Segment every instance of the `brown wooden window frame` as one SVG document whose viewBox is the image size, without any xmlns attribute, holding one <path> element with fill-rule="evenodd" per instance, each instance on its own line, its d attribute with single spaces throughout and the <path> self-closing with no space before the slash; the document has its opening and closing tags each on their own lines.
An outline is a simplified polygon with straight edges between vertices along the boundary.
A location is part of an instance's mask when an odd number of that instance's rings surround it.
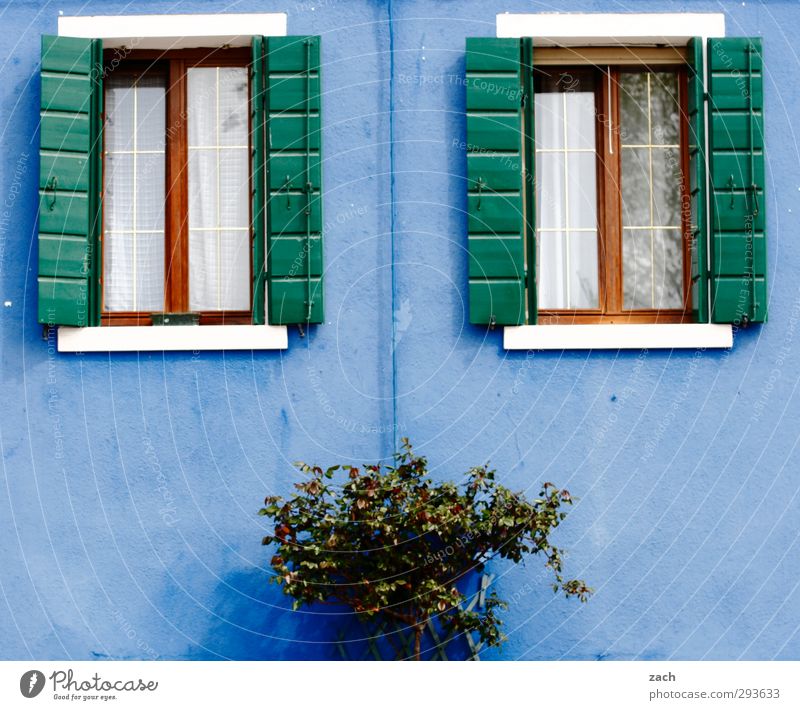
<svg viewBox="0 0 800 710">
<path fill-rule="evenodd" d="M 140 74 L 150 72 L 159 72 L 166 75 L 165 160 L 165 253 L 164 314 L 189 313 L 188 147 L 187 74 L 189 67 L 249 67 L 251 62 L 250 48 L 211 48 L 163 51 L 151 50 L 134 50 L 127 52 L 121 61 L 119 50 L 105 50 L 104 55 L 104 72 Z M 249 324 L 252 320 L 252 304 L 247 311 L 202 311 L 197 314 L 200 325 Z M 103 303 L 101 307 L 101 325 L 152 325 L 153 312 L 121 311 L 106 311 Z M 252 285 L 252 242 L 254 235 L 250 228 L 250 270 L 248 283 Z M 104 227 L 100 231 L 101 250 L 104 249 Z M 103 294 L 103 274 L 101 269 L 101 294 Z M 250 204 L 250 222 L 252 226 L 252 204 Z M 248 195 L 252 194 L 252 183 L 248 189 Z M 248 104 L 248 125 L 251 112 Z M 105 123 L 105 108 L 101 121 Z M 248 103 L 251 94 L 248 86 Z M 247 154 L 252 152 L 252 144 Z"/>
<path fill-rule="evenodd" d="M 688 70 L 681 51 L 674 48 L 585 48 L 581 49 L 549 48 L 534 50 L 534 74 L 544 69 L 549 74 L 590 69 L 596 73 L 595 90 L 595 121 L 597 172 L 598 269 L 599 308 L 594 309 L 539 309 L 537 324 L 693 323 L 691 297 L 691 223 L 689 182 Z M 683 309 L 648 309 L 624 310 L 623 303 L 622 219 L 619 77 L 622 72 L 651 72 L 668 71 L 676 73 L 678 77 L 680 115 L 681 215 L 683 290 Z M 602 65 L 595 62 L 606 60 L 613 63 Z M 538 289 L 538 282 L 528 286 Z"/>
</svg>

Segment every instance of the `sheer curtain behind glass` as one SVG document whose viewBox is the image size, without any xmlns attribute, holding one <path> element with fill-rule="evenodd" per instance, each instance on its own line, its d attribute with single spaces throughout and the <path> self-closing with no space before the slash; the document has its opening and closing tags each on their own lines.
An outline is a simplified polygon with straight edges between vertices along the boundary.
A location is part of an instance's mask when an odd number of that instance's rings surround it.
<svg viewBox="0 0 800 710">
<path fill-rule="evenodd" d="M 678 96 L 678 78 L 675 73 L 657 72 L 653 73 L 624 73 L 620 79 L 620 115 L 622 144 L 623 266 L 624 309 L 680 309 L 683 305 L 683 251 L 681 217 L 681 192 L 683 181 L 680 157 L 680 106 Z"/>
<path fill-rule="evenodd" d="M 599 307 L 598 268 L 598 243 L 596 193 L 595 95 L 592 75 L 577 71 L 538 77 L 534 94 L 536 182 L 537 260 L 538 304 L 540 309 L 590 309 Z"/>
<path fill-rule="evenodd" d="M 188 95 L 189 273 L 189 302 L 192 311 L 244 311 L 250 308 L 249 169 L 248 82 L 247 69 L 243 67 L 200 67 L 188 69 Z"/>
<path fill-rule="evenodd" d="M 136 76 L 112 73 L 106 80 L 105 107 L 104 205 L 103 292 L 104 310 L 109 312 L 134 311 L 164 311 L 164 272 L 165 94 L 166 86 L 164 77 L 159 75 Z"/>
</svg>

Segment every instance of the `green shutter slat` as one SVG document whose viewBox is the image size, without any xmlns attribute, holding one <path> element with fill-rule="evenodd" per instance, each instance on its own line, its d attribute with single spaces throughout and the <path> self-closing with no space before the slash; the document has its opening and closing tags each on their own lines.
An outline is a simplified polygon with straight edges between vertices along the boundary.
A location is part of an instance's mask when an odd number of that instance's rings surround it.
<svg viewBox="0 0 800 710">
<path fill-rule="evenodd" d="M 68 74 L 87 75 L 91 74 L 92 64 L 94 60 L 93 45 L 94 40 L 89 39 L 42 35 L 42 46 L 41 71 L 46 72 L 50 71 Z"/>
<path fill-rule="evenodd" d="M 88 192 L 89 186 L 89 165 L 88 154 L 77 154 L 40 150 L 40 178 L 39 187 L 44 189 L 50 176 L 58 175 L 58 189 L 80 192 Z"/>
<path fill-rule="evenodd" d="M 269 322 L 273 324 L 322 323 L 324 316 L 323 283 L 323 238 L 321 160 L 321 117 L 320 37 L 315 36 L 265 37 L 265 68 L 267 131 L 267 279 Z"/>
<path fill-rule="evenodd" d="M 275 112 L 290 111 L 304 111 L 309 110 L 315 112 L 319 111 L 320 95 L 320 84 L 318 75 L 313 75 L 308 79 L 304 76 L 293 75 L 283 78 L 275 74 L 273 68 L 272 92 L 270 110 Z M 307 90 L 310 86 L 310 96 L 307 96 Z"/>
<path fill-rule="evenodd" d="M 41 324 L 82 326 L 99 325 L 99 281 L 97 277 L 100 260 L 98 241 L 100 205 L 101 135 L 100 116 L 102 109 L 102 43 L 98 40 L 48 36 L 42 36 L 40 140 L 39 215 L 38 319 Z"/>
<path fill-rule="evenodd" d="M 689 66 L 688 90 L 689 156 L 689 176 L 691 217 L 691 298 L 694 321 L 704 323 L 709 321 L 708 294 L 708 239 L 705 119 L 705 76 L 702 38 L 692 38 L 688 44 Z"/>
<path fill-rule="evenodd" d="M 251 147 L 252 200 L 252 272 L 253 276 L 252 293 L 252 322 L 257 325 L 262 325 L 266 322 L 265 307 L 266 261 L 266 209 L 267 171 L 265 146 L 266 136 L 265 118 L 267 111 L 265 102 L 264 54 L 265 39 L 260 36 L 254 36 L 251 45 L 252 51 L 250 73 L 251 99 L 251 128 L 252 132 Z"/>
<path fill-rule="evenodd" d="M 710 277 L 711 321 L 724 323 L 764 322 L 767 317 L 765 186 L 762 43 L 760 38 L 711 38 L 707 44 L 709 116 L 709 135 L 708 139 L 711 217 L 710 222 Z"/>
<path fill-rule="evenodd" d="M 49 277 L 66 279 L 71 278 L 85 279 L 88 269 L 88 251 L 86 238 L 57 235 L 39 234 L 39 277 Z"/>
<path fill-rule="evenodd" d="M 88 155 L 91 149 L 91 123 L 88 112 L 84 114 L 77 113 L 73 114 L 45 111 L 41 112 L 40 132 L 40 148 L 58 151 L 66 151 L 79 153 L 83 155 Z"/>
<path fill-rule="evenodd" d="M 272 277 L 270 288 L 270 299 L 269 303 L 271 322 L 275 324 L 288 324 L 319 323 L 323 322 L 323 316 L 322 283 L 320 278 L 311 278 L 310 283 L 312 304 L 311 313 L 307 312 L 308 285 L 305 279 Z"/>
<path fill-rule="evenodd" d="M 285 151 L 311 151 L 312 155 L 320 150 L 320 125 L 319 116 L 315 114 L 310 115 L 310 126 L 307 131 L 306 125 L 307 121 L 304 116 L 292 115 L 287 113 L 270 115 L 268 132 L 272 145 L 279 146 Z"/>
<path fill-rule="evenodd" d="M 286 181 L 286 176 L 294 176 L 302 174 L 305 169 L 307 159 L 305 153 L 294 153 L 288 152 L 273 155 L 270 162 L 270 188 L 276 190 L 284 189 Z M 319 153 L 315 152 L 310 155 L 309 177 L 314 190 L 319 190 L 321 186 L 321 170 Z"/>
<path fill-rule="evenodd" d="M 471 324 L 519 325 L 525 322 L 525 280 L 523 178 L 522 80 L 519 39 L 468 38 L 466 45 L 467 173 L 469 307 Z"/>
<path fill-rule="evenodd" d="M 310 267 L 312 274 L 322 274 L 323 265 L 322 258 L 322 244 L 321 237 L 317 235 L 311 237 L 307 244 L 304 237 L 290 236 L 274 236 L 271 241 L 271 265 L 273 277 L 292 277 L 299 273 L 305 274 L 309 267 L 307 260 L 310 255 L 311 261 Z"/>
</svg>

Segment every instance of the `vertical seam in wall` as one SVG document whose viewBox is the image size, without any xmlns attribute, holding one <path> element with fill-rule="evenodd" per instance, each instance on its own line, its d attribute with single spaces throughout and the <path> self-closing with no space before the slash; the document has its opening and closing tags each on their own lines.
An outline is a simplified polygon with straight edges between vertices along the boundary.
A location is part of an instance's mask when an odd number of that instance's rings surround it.
<svg viewBox="0 0 800 710">
<path fill-rule="evenodd" d="M 392 0 L 388 0 L 387 8 L 388 20 L 389 48 L 389 143 L 390 195 L 390 231 L 391 285 L 391 358 L 392 382 L 391 386 L 392 414 L 392 431 L 389 439 L 392 445 L 392 450 L 387 452 L 389 457 L 399 450 L 397 438 L 398 433 L 397 420 L 397 366 L 396 347 L 397 343 L 396 322 L 396 288 L 397 282 L 395 264 L 396 199 L 395 165 L 394 104 L 394 44 L 393 5 Z"/>
</svg>

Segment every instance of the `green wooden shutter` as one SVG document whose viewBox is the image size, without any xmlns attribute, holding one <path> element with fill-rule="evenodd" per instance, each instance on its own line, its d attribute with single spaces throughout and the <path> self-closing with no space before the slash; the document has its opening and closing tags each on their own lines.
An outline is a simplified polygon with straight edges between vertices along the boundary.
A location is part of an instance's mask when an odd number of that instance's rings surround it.
<svg viewBox="0 0 800 710">
<path fill-rule="evenodd" d="M 764 164 L 762 50 L 761 38 L 708 39 L 709 93 L 709 165 L 711 189 L 711 320 L 718 323 L 763 322 L 767 316 L 766 260 L 764 198 L 765 172 Z"/>
<path fill-rule="evenodd" d="M 267 228 L 267 271 L 269 322 L 273 324 L 323 323 L 324 314 L 323 303 L 322 198 L 321 194 L 320 43 L 319 36 L 265 37 L 266 115 L 268 119 L 267 173 L 268 195 Z"/>
<path fill-rule="evenodd" d="M 689 164 L 689 176 L 691 220 L 691 291 L 692 309 L 695 322 L 707 323 L 709 319 L 708 304 L 708 241 L 706 171 L 705 152 L 706 148 L 705 133 L 705 76 L 702 38 L 697 37 L 689 41 L 688 46 L 689 73 L 688 82 Z"/>
<path fill-rule="evenodd" d="M 525 296 L 523 168 L 522 83 L 519 39 L 468 38 L 466 48 L 466 93 L 468 198 L 469 298 L 470 322 L 474 324 L 518 325 L 525 322 Z"/>
<path fill-rule="evenodd" d="M 252 275 L 253 279 L 252 302 L 252 320 L 254 324 L 261 325 L 265 323 L 266 238 L 266 187 L 265 118 L 266 114 L 265 97 L 264 57 L 265 37 L 255 35 L 252 40 L 252 52 L 250 72 L 251 100 L 251 148 L 252 204 L 251 208 L 252 220 Z"/>
<path fill-rule="evenodd" d="M 102 42 L 98 40 L 51 36 L 43 36 L 41 62 L 41 112 L 40 135 L 38 321 L 43 325 L 99 326 L 99 254 L 98 243 L 101 170 Z"/>
</svg>

